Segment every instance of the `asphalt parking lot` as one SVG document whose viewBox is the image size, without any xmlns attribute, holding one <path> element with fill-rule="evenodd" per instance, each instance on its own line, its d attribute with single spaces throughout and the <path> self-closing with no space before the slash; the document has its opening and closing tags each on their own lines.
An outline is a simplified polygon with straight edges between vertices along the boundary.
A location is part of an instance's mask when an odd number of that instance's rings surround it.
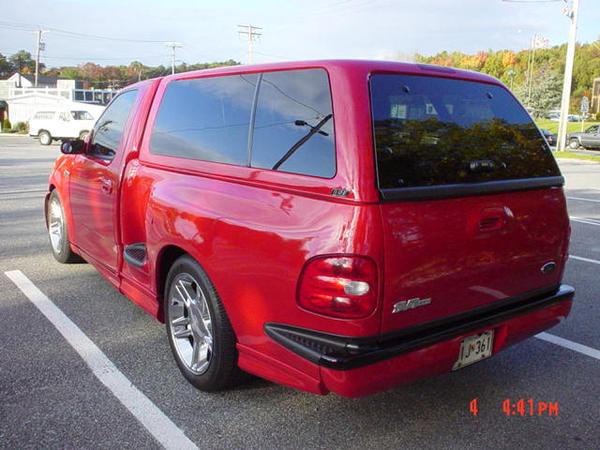
<svg viewBox="0 0 600 450">
<path fill-rule="evenodd" d="M 256 379 L 235 390 L 216 394 L 200 393 L 185 381 L 174 364 L 163 326 L 113 289 L 89 264 L 60 265 L 51 257 L 43 217 L 43 200 L 51 167 L 59 152 L 58 145 L 43 147 L 28 137 L 0 137 L 0 291 L 3 295 L 0 301 L 0 448 L 153 448 L 161 446 L 144 425 L 102 384 L 75 350 L 4 272 L 19 270 L 65 314 L 142 394 L 199 448 L 519 448 L 600 448 L 600 216 L 600 164 L 571 160 L 559 161 L 567 182 L 566 187 L 572 226 L 571 257 L 564 280 L 576 288 L 576 298 L 570 318 L 547 333 L 562 338 L 563 346 L 534 337 L 470 368 L 414 383 L 370 397 L 351 400 L 331 395 L 322 398 Z M 504 399 L 559 403 L 559 415 L 507 416 L 501 411 Z M 473 398 L 478 400 L 478 416 L 473 416 L 468 407 Z"/>
</svg>

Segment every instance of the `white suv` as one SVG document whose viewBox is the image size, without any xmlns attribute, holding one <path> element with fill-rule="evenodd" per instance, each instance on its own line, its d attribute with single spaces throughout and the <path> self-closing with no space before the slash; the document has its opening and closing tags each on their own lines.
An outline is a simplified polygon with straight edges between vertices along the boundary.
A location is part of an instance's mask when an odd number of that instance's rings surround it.
<svg viewBox="0 0 600 450">
<path fill-rule="evenodd" d="M 37 137 L 42 145 L 47 145 L 51 144 L 53 140 L 78 138 L 83 139 L 94 126 L 96 118 L 87 110 L 74 110 L 70 109 L 60 110 L 53 110 L 48 109 L 37 111 L 29 122 L 29 132 L 30 136 Z"/>
</svg>

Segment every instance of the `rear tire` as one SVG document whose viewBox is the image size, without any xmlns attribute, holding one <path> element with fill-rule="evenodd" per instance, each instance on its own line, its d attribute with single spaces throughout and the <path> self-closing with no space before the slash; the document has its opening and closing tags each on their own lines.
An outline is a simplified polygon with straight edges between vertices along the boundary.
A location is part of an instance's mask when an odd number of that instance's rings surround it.
<svg viewBox="0 0 600 450">
<path fill-rule="evenodd" d="M 244 374 L 237 366 L 238 353 L 236 347 L 236 338 L 221 301 L 213 285 L 200 265 L 187 254 L 177 259 L 168 273 L 164 294 L 164 313 L 167 336 L 176 362 L 183 376 L 194 386 L 203 391 L 218 391 L 235 386 L 243 380 Z"/>
<path fill-rule="evenodd" d="M 46 146 L 51 144 L 52 142 L 52 138 L 51 134 L 47 131 L 45 130 L 41 130 L 38 134 L 38 138 L 41 145 L 45 145 Z"/>
<path fill-rule="evenodd" d="M 571 139 L 569 142 L 569 148 L 573 149 L 574 150 L 579 148 L 580 146 L 580 144 L 578 140 L 576 139 Z"/>
<path fill-rule="evenodd" d="M 79 138 L 80 140 L 84 140 L 87 136 L 89 133 L 89 131 L 84 131 L 86 130 L 79 132 Z"/>
<path fill-rule="evenodd" d="M 47 215 L 46 220 L 51 247 L 54 258 L 59 262 L 65 264 L 81 262 L 82 258 L 71 250 L 64 210 L 59 196 L 56 190 L 53 190 L 48 200 Z"/>
</svg>

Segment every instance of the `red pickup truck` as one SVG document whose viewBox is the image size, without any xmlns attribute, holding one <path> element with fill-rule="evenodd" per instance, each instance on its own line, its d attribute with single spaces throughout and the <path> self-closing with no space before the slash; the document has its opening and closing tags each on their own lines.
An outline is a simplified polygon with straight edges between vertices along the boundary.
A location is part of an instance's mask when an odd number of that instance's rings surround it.
<svg viewBox="0 0 600 450">
<path fill-rule="evenodd" d="M 222 68 L 178 74 L 130 85 L 112 100 L 86 140 L 65 142 L 50 179 L 45 209 L 52 251 L 59 262 L 88 261 L 121 292 L 164 323 L 179 370 L 196 387 L 209 391 L 234 386 L 247 373 L 318 394 L 367 395 L 408 381 L 468 366 L 560 322 L 570 311 L 574 290 L 561 282 L 567 257 L 570 228 L 559 170 L 542 135 L 520 103 L 498 80 L 481 74 L 427 65 L 364 61 L 316 61 Z"/>
</svg>

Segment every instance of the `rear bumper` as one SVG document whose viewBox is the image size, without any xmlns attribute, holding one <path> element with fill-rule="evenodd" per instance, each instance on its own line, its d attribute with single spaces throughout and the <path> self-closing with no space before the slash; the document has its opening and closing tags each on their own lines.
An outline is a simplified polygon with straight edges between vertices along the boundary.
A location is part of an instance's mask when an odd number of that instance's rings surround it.
<svg viewBox="0 0 600 450">
<path fill-rule="evenodd" d="M 557 288 L 505 300 L 494 305 L 439 321 L 407 329 L 386 336 L 360 338 L 339 336 L 277 324 L 267 324 L 264 329 L 270 337 L 290 350 L 320 366 L 321 382 L 325 390 L 352 397 L 366 395 L 387 389 L 395 385 L 450 371 L 457 359 L 461 341 L 467 336 L 491 329 L 495 331 L 493 354 L 508 346 L 556 325 L 568 315 L 571 308 L 574 289 L 566 284 Z"/>
</svg>

